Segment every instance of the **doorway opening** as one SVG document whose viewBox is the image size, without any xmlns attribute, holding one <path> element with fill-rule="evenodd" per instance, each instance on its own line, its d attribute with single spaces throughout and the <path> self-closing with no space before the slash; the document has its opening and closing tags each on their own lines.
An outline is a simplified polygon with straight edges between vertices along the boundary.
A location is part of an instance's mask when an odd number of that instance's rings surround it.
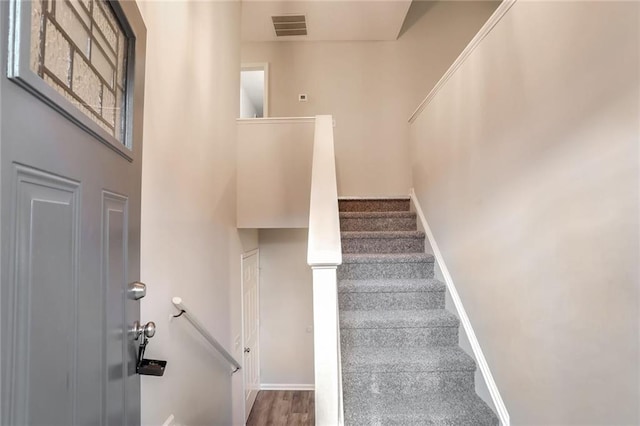
<svg viewBox="0 0 640 426">
<path fill-rule="evenodd" d="M 239 118 L 263 118 L 269 116 L 268 109 L 268 63 L 256 63 L 252 64 L 241 64 L 240 107 Z"/>
</svg>

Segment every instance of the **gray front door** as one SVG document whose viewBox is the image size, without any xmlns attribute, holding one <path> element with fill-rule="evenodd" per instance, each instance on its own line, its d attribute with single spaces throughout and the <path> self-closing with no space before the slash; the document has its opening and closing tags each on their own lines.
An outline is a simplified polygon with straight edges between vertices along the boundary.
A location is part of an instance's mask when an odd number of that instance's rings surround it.
<svg viewBox="0 0 640 426">
<path fill-rule="evenodd" d="M 140 423 L 140 381 L 135 369 L 137 344 L 128 329 L 139 317 L 139 302 L 127 297 L 127 286 L 139 278 L 142 129 L 146 30 L 135 2 L 110 3 L 103 0 L 10 1 L 0 1 L 0 26 L 2 53 L 2 77 L 0 83 L 0 222 L 1 253 L 0 330 L 1 392 L 0 425 L 136 425 Z"/>
</svg>

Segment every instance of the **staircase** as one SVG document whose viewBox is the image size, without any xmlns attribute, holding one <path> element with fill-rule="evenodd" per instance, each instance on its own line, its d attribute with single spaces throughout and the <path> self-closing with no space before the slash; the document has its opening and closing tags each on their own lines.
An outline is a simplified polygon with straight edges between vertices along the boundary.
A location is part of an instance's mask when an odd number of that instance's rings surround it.
<svg viewBox="0 0 640 426">
<path fill-rule="evenodd" d="M 445 284 L 433 278 L 434 257 L 425 253 L 425 234 L 417 230 L 415 213 L 411 212 L 409 198 L 395 199 L 339 200 L 343 263 L 338 269 L 339 302 L 345 426 L 434 425 L 498 425 L 498 419 L 489 407 L 475 394 L 474 384 L 475 361 L 458 346 L 459 319 L 445 308 Z"/>
</svg>

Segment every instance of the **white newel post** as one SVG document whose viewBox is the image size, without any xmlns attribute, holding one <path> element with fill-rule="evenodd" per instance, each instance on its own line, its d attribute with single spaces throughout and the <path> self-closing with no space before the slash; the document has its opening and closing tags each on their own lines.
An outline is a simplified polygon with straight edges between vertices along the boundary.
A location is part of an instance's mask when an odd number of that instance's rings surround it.
<svg viewBox="0 0 640 426">
<path fill-rule="evenodd" d="M 314 331 L 315 359 L 315 407 L 316 425 L 321 426 L 336 426 L 340 424 L 340 405 L 339 366 L 337 284 L 336 265 L 327 267 L 312 267 L 313 279 Z"/>
<path fill-rule="evenodd" d="M 338 307 L 337 278 L 337 268 L 342 262 L 341 241 L 333 133 L 333 120 L 331 116 L 316 116 L 313 153 L 309 219 L 308 263 L 312 269 L 313 279 L 314 339 L 315 395 L 315 418 L 317 426 L 341 426 L 343 422 Z"/>
</svg>

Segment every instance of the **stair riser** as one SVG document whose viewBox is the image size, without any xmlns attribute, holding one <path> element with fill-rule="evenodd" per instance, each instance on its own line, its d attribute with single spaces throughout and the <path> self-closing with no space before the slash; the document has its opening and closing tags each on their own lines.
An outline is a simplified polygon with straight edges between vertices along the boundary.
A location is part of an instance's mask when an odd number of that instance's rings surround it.
<svg viewBox="0 0 640 426">
<path fill-rule="evenodd" d="M 425 253 L 425 242 L 424 238 L 347 238 L 349 239 L 342 238 L 342 253 Z"/>
<path fill-rule="evenodd" d="M 345 405 L 353 402 L 357 399 L 362 401 L 363 397 L 380 395 L 391 397 L 396 396 L 400 399 L 409 396 L 450 393 L 469 391 L 474 390 L 474 371 L 444 371 L 442 372 L 410 372 L 388 373 L 353 373 L 343 372 L 343 389 L 345 401 Z"/>
<path fill-rule="evenodd" d="M 445 300 L 445 291 L 432 291 L 428 292 L 414 292 L 392 293 L 339 293 L 339 302 L 340 310 L 406 310 L 429 309 L 440 309 L 444 308 Z"/>
<path fill-rule="evenodd" d="M 406 263 L 350 263 L 341 265 L 338 269 L 337 276 L 338 280 L 345 279 L 402 279 L 433 278 L 433 262 L 408 262 Z"/>
<path fill-rule="evenodd" d="M 458 327 L 427 327 L 421 328 L 369 329 L 341 329 L 340 334 L 342 348 L 347 348 L 355 346 L 378 347 L 407 347 L 405 348 L 432 346 L 452 346 L 458 344 Z"/>
<path fill-rule="evenodd" d="M 409 211 L 410 205 L 410 201 L 407 199 L 396 200 L 390 199 L 386 200 L 339 200 L 339 211 L 344 212 L 375 212 L 398 211 Z"/>
<path fill-rule="evenodd" d="M 382 217 L 376 218 L 340 218 L 340 227 L 341 231 L 414 231 L 417 229 L 417 222 L 415 217 L 390 218 Z"/>
</svg>

